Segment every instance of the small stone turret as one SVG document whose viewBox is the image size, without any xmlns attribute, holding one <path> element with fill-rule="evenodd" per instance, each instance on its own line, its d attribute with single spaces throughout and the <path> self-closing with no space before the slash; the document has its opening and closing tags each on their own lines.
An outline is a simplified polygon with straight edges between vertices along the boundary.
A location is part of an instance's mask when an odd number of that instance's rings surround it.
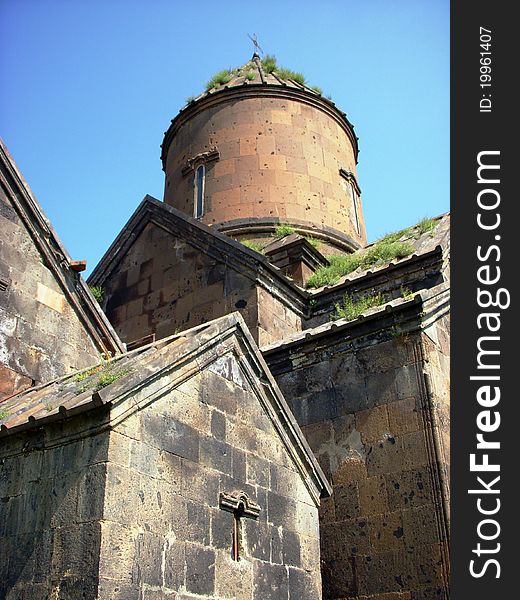
<svg viewBox="0 0 520 600">
<path fill-rule="evenodd" d="M 162 144 L 162 163 L 166 175 L 164 202 L 235 238 L 248 239 L 271 236 L 278 224 L 290 224 L 297 233 L 322 240 L 330 250 L 352 251 L 367 243 L 356 171 L 358 146 L 353 127 L 342 112 L 318 91 L 300 83 L 296 74 L 277 67 L 274 61 L 263 61 L 255 54 L 249 63 L 237 70 L 219 73 L 208 85 L 208 90 L 187 104 L 172 121 Z"/>
</svg>

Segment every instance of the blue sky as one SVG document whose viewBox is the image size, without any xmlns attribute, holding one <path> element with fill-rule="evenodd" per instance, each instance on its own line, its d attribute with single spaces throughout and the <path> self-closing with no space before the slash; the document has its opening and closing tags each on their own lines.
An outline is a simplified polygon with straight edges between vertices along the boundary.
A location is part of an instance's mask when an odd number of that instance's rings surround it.
<svg viewBox="0 0 520 600">
<path fill-rule="evenodd" d="M 358 174 L 369 241 L 387 232 L 413 224 L 425 215 L 433 216 L 449 210 L 449 2 L 444 0 L 298 0 L 250 2 L 202 0 L 195 2 L 168 0 L 0 0 L 0 134 L 73 259 L 87 259 L 89 273 L 146 193 L 162 200 L 163 178 L 159 156 L 164 131 L 189 96 L 198 94 L 216 71 L 246 63 L 253 51 L 247 34 L 256 33 L 264 52 L 276 55 L 280 64 L 304 73 L 310 85 L 319 85 L 347 115 L 360 139 Z"/>
</svg>

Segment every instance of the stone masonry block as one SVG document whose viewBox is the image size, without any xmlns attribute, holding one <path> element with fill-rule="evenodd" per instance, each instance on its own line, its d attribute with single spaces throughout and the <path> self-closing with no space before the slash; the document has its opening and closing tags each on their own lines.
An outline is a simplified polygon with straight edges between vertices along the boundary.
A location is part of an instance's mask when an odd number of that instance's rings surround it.
<svg viewBox="0 0 520 600">
<path fill-rule="evenodd" d="M 211 522 L 210 511 L 205 505 L 187 500 L 187 534 L 186 541 L 191 542 L 195 542 L 207 546 L 210 544 L 210 526 Z"/>
<path fill-rule="evenodd" d="M 164 414 L 156 413 L 149 411 L 145 411 L 142 416 L 143 436 L 151 445 L 186 459 L 198 462 L 200 449 L 200 436 L 198 431 Z"/>
<path fill-rule="evenodd" d="M 216 560 L 214 551 L 191 544 L 186 544 L 186 587 L 187 591 L 195 594 L 209 596 L 214 593 L 215 585 L 215 564 Z"/>
<path fill-rule="evenodd" d="M 283 563 L 286 565 L 299 566 L 301 562 L 300 541 L 298 534 L 287 529 L 283 533 L 282 545 L 283 551 Z"/>
<path fill-rule="evenodd" d="M 288 573 L 284 566 L 273 565 L 259 561 L 254 563 L 253 572 L 253 600 L 286 600 L 288 597 Z"/>
<path fill-rule="evenodd" d="M 431 481 L 430 477 L 429 466 L 392 474 L 385 476 L 389 508 L 393 510 L 400 508 L 415 508 L 430 503 L 432 499 Z"/>
<path fill-rule="evenodd" d="M 381 439 L 390 430 L 388 418 L 388 414 L 386 405 L 381 405 L 356 413 L 356 428 L 361 434 L 362 442 L 367 443 L 374 442 Z"/>
<path fill-rule="evenodd" d="M 203 465 L 224 473 L 231 473 L 232 455 L 232 446 L 223 442 L 221 442 L 212 437 L 203 436 L 200 440 L 200 460 Z"/>
<path fill-rule="evenodd" d="M 289 568 L 289 600 L 315 600 L 320 597 L 321 593 L 320 581 L 314 574 L 308 573 L 300 569 L 293 568 Z"/>
<path fill-rule="evenodd" d="M 211 413 L 211 435 L 215 437 L 218 440 L 224 442 L 226 441 L 226 418 L 225 414 L 214 409 Z"/>
<path fill-rule="evenodd" d="M 360 516 L 360 501 L 357 483 L 350 483 L 346 484 L 334 485 L 333 499 L 335 507 L 335 516 L 337 521 L 340 521 L 353 518 Z"/>
<path fill-rule="evenodd" d="M 357 596 L 356 574 L 354 570 L 354 558 L 346 555 L 339 555 L 335 558 L 323 562 L 322 572 L 323 584 L 323 596 L 324 600 L 342 598 L 353 598 Z"/>
<path fill-rule="evenodd" d="M 356 518 L 322 525 L 321 547 L 322 557 L 325 560 L 333 560 L 338 556 L 347 556 L 355 554 L 370 554 L 370 538 L 367 518 Z"/>
<path fill-rule="evenodd" d="M 216 594 L 218 598 L 243 598 L 248 600 L 252 597 L 253 589 L 253 562 L 248 560 L 233 561 L 229 553 L 219 550 L 216 554 Z"/>
<path fill-rule="evenodd" d="M 266 488 L 270 488 L 270 464 L 268 461 L 251 454 L 247 454 L 247 482 L 250 484 L 257 485 Z"/>
<path fill-rule="evenodd" d="M 369 525 L 371 546 L 377 552 L 381 552 L 400 549 L 404 547 L 404 533 L 402 517 L 400 511 L 391 513 L 387 513 L 380 515 L 374 515 L 369 518 Z"/>
<path fill-rule="evenodd" d="M 432 543 L 440 542 L 438 524 L 435 510 L 430 504 L 412 509 L 407 509 L 402 511 L 402 519 L 404 530 L 404 541 L 407 547 L 415 550 L 422 546 L 426 546 Z"/>
<path fill-rule="evenodd" d="M 194 501 L 199 502 L 203 499 L 208 507 L 218 508 L 219 504 L 220 478 L 214 471 L 205 468 L 190 461 L 182 460 L 182 469 L 181 492 L 184 497 Z"/>
<path fill-rule="evenodd" d="M 242 527 L 243 529 L 244 539 L 248 555 L 256 559 L 269 562 L 271 558 L 271 527 L 267 524 L 248 519 L 244 519 Z"/>
<path fill-rule="evenodd" d="M 359 480 L 359 491 L 360 511 L 362 515 L 374 515 L 386 513 L 389 509 L 389 503 L 385 478 L 382 474 Z"/>
<path fill-rule="evenodd" d="M 162 585 L 162 561 L 163 541 L 161 537 L 150 532 L 145 531 L 137 535 L 134 565 L 132 578 L 133 582 L 137 583 L 141 586 L 145 584 L 156 586 Z"/>
<path fill-rule="evenodd" d="M 184 541 L 174 541 L 168 540 L 164 549 L 164 569 L 163 573 L 164 577 L 164 586 L 170 589 L 179 590 L 185 583 L 185 545 Z"/>
<path fill-rule="evenodd" d="M 387 405 L 390 432 L 394 435 L 400 435 L 404 433 L 408 433 L 419 430 L 421 427 L 420 416 L 415 398 L 408 398 L 396 401 Z"/>
</svg>

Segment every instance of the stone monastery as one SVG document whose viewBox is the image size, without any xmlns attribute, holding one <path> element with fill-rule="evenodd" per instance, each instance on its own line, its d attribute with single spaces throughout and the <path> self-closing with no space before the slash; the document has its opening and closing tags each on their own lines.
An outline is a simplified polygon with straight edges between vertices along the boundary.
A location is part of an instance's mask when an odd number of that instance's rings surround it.
<svg viewBox="0 0 520 600">
<path fill-rule="evenodd" d="M 144 198 L 85 283 L 80 274 L 85 264 L 70 258 L 3 144 L 0 156 L 0 598 L 27 600 L 441 600 L 449 598 L 449 215 L 428 219 L 367 246 L 357 171 L 358 140 L 345 114 L 297 75 L 255 55 L 244 67 L 220 75 L 173 119 L 163 140 L 164 199 Z"/>
</svg>

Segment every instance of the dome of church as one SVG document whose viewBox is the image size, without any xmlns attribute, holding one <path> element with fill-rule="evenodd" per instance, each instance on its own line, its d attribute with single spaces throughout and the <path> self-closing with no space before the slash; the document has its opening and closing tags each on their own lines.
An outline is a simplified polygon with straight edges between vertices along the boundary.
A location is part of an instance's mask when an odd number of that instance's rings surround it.
<svg viewBox="0 0 520 600">
<path fill-rule="evenodd" d="M 290 226 L 296 233 L 324 241 L 330 250 L 352 251 L 367 244 L 356 172 L 358 145 L 352 124 L 330 99 L 323 96 L 319 88 L 308 86 L 302 74 L 278 66 L 274 57 L 261 58 L 256 54 L 242 67 L 220 71 L 208 83 L 204 92 L 190 100 L 172 121 L 164 137 L 161 158 L 166 176 L 164 201 L 237 239 L 258 239 L 270 236 L 281 224 Z"/>
</svg>

